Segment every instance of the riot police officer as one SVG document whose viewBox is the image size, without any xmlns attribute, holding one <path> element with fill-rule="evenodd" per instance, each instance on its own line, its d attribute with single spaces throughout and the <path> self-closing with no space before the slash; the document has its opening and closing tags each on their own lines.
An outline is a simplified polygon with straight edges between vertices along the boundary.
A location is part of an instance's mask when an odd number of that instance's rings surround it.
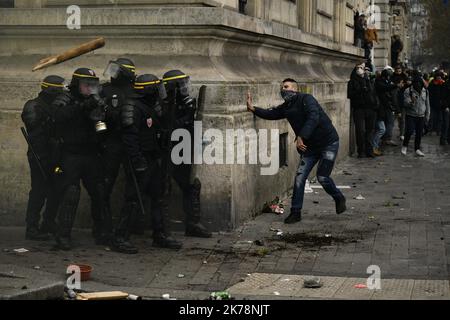
<svg viewBox="0 0 450 320">
<path fill-rule="evenodd" d="M 26 215 L 26 238 L 32 240 L 46 240 L 48 237 L 48 233 L 53 233 L 57 230 L 55 221 L 58 203 L 53 183 L 53 177 L 52 173 L 54 137 L 53 114 L 51 105 L 57 96 L 63 92 L 64 84 L 64 79 L 56 75 L 51 75 L 44 78 L 41 84 L 41 91 L 36 98 L 26 102 L 21 116 L 27 130 L 28 138 L 30 144 L 27 155 L 30 168 L 31 180 L 31 189 L 29 193 L 29 197 Z M 41 226 L 39 229 L 40 214 L 45 202 L 45 208 Z M 32 148 L 38 158 L 37 160 L 30 149 Z"/>
<path fill-rule="evenodd" d="M 168 98 L 165 99 L 164 116 L 165 129 L 169 131 L 167 136 L 169 137 L 174 129 L 182 128 L 188 130 L 192 139 L 194 136 L 194 124 L 196 109 L 196 99 L 189 96 L 190 82 L 190 77 L 179 70 L 171 70 L 164 74 L 163 79 Z M 170 169 L 172 177 L 183 192 L 183 209 L 185 213 L 185 235 L 187 236 L 207 238 L 211 237 L 211 233 L 200 223 L 201 216 L 200 201 L 200 196 L 201 184 L 199 179 L 193 175 L 192 160 L 190 165 L 183 163 L 175 165 L 170 162 L 172 167 Z M 171 108 L 175 109 L 171 112 Z M 195 144 L 191 143 L 192 147 Z"/>
<path fill-rule="evenodd" d="M 103 233 L 102 227 L 105 226 L 104 219 L 104 185 L 98 135 L 106 129 L 105 122 L 105 106 L 98 95 L 99 89 L 99 79 L 93 70 L 86 68 L 78 68 L 73 74 L 69 88 L 70 92 L 63 94 L 56 98 L 53 104 L 55 108 L 55 119 L 58 135 L 62 142 L 60 165 L 61 172 L 58 178 L 58 190 L 62 190 L 61 200 L 58 212 L 58 222 L 57 243 L 58 247 L 64 250 L 71 250 L 71 231 L 75 217 L 80 197 L 80 179 L 91 198 L 91 207 L 94 223 L 94 238 Z"/>
<path fill-rule="evenodd" d="M 110 82 L 103 84 L 101 94 L 107 105 L 105 121 L 108 129 L 103 137 L 102 157 L 105 176 L 105 216 L 108 222 L 111 223 L 112 217 L 110 206 L 110 199 L 121 165 L 127 174 L 127 179 L 131 179 L 128 173 L 128 167 L 127 159 L 124 155 L 125 150 L 123 144 L 121 134 L 121 120 L 120 116 L 124 102 L 134 93 L 135 69 L 135 65 L 130 59 L 124 58 L 119 58 L 114 61 L 110 61 L 105 70 L 104 75 L 110 78 Z M 112 246 L 113 250 L 126 253 L 137 253 L 137 249 L 123 237 L 119 235 L 112 240 Z M 139 211 L 134 202 L 124 204 L 123 210 L 133 216 L 140 216 Z M 134 192 L 134 188 L 126 191 L 129 192 Z M 106 234 L 105 238 L 110 238 Z"/>
<path fill-rule="evenodd" d="M 134 98 L 127 101 L 124 105 L 122 111 L 122 135 L 127 154 L 130 160 L 132 171 L 136 178 L 140 194 L 148 196 L 151 200 L 151 212 L 153 232 L 153 246 L 176 249 L 181 248 L 181 244 L 170 236 L 166 228 L 167 205 L 163 196 L 163 183 L 161 173 L 161 158 L 162 154 L 158 139 L 159 118 L 163 112 L 159 101 L 165 97 L 165 91 L 161 81 L 155 75 L 145 74 L 137 77 L 134 88 L 136 93 Z M 130 216 L 123 213 L 116 232 L 124 234 L 129 230 Z M 138 203 L 137 193 L 128 193 L 126 203 Z M 127 186 L 126 190 L 131 190 L 132 186 Z M 131 183 L 128 179 L 127 184 Z"/>
</svg>

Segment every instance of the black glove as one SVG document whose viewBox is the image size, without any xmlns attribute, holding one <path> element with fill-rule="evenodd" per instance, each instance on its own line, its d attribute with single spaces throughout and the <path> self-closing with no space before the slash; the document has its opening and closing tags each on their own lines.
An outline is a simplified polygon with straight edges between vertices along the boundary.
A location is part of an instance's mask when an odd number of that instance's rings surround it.
<svg viewBox="0 0 450 320">
<path fill-rule="evenodd" d="M 70 104 L 70 103 L 72 99 L 71 95 L 67 92 L 63 92 L 63 93 L 56 97 L 52 104 L 54 106 L 58 108 L 66 106 L 66 105 Z"/>
</svg>

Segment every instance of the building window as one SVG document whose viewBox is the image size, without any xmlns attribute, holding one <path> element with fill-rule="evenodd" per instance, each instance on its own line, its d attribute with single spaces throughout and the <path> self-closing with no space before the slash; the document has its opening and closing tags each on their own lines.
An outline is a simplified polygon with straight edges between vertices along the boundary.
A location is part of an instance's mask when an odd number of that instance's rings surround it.
<svg viewBox="0 0 450 320">
<path fill-rule="evenodd" d="M 14 8 L 14 0 L 0 0 L 0 8 Z"/>
<path fill-rule="evenodd" d="M 288 165 L 288 133 L 282 133 L 284 134 L 280 134 L 279 145 L 279 166 L 280 168 L 289 166 Z"/>
</svg>

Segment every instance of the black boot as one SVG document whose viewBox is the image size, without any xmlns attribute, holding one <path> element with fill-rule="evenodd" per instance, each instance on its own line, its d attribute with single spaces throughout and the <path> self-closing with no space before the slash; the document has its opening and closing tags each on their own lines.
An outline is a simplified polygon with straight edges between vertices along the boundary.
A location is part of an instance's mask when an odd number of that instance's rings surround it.
<svg viewBox="0 0 450 320">
<path fill-rule="evenodd" d="M 55 235 L 57 232 L 57 226 L 56 222 L 52 221 L 53 222 L 46 221 L 44 220 L 41 225 L 40 230 L 41 233 L 46 234 L 50 234 Z"/>
<path fill-rule="evenodd" d="M 138 249 L 130 242 L 125 240 L 124 238 L 118 237 L 112 241 L 112 247 L 111 245 L 112 250 L 118 252 L 126 254 L 136 254 L 138 253 Z"/>
<path fill-rule="evenodd" d="M 342 196 L 335 198 L 336 212 L 338 214 L 344 213 L 347 210 L 346 205 L 346 200 L 344 196 L 342 194 Z"/>
<path fill-rule="evenodd" d="M 41 241 L 45 241 L 49 240 L 50 237 L 46 233 L 42 233 L 37 227 L 27 227 L 26 232 L 26 239 L 28 240 Z"/>
<path fill-rule="evenodd" d="M 201 184 L 198 178 L 195 178 L 190 188 L 189 200 L 184 205 L 184 209 L 186 213 L 186 226 L 185 235 L 191 237 L 208 238 L 212 238 L 212 233 L 207 230 L 200 222 L 201 218 L 201 209 L 200 202 Z"/>
<path fill-rule="evenodd" d="M 284 220 L 285 225 L 286 224 L 293 224 L 301 221 L 301 209 L 297 209 L 293 208 L 292 207 L 290 215 Z"/>
<path fill-rule="evenodd" d="M 72 243 L 70 238 L 64 237 L 58 237 L 57 240 L 57 248 L 66 251 L 68 251 L 72 249 Z"/>
<path fill-rule="evenodd" d="M 153 246 L 156 247 L 174 249 L 181 249 L 182 245 L 182 243 L 167 235 L 161 232 L 158 232 L 153 234 Z"/>
<path fill-rule="evenodd" d="M 192 237 L 206 238 L 210 238 L 212 237 L 212 233 L 210 232 L 200 223 L 195 224 L 191 223 L 187 223 L 186 226 L 185 236 Z"/>
</svg>

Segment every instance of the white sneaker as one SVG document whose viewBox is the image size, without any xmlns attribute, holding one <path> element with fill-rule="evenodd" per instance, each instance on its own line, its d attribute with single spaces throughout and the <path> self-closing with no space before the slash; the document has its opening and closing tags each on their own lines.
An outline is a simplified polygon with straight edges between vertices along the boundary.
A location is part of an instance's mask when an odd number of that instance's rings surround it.
<svg viewBox="0 0 450 320">
<path fill-rule="evenodd" d="M 404 136 L 400 136 L 400 140 L 403 141 L 404 141 Z"/>
<path fill-rule="evenodd" d="M 420 150 L 416 150 L 416 155 L 420 157 L 424 157 L 426 155 Z"/>
<path fill-rule="evenodd" d="M 401 154 L 405 156 L 407 155 L 407 147 L 402 147 L 401 150 Z"/>
</svg>

